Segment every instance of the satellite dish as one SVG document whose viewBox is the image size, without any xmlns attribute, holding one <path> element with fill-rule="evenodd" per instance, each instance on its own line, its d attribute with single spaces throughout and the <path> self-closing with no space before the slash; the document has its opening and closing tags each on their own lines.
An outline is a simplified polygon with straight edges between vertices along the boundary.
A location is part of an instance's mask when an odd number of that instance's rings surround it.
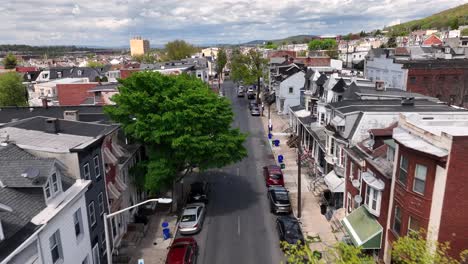
<svg viewBox="0 0 468 264">
<path fill-rule="evenodd" d="M 359 188 L 360 184 L 359 180 L 355 179 L 353 181 L 352 179 L 352 184 L 355 188 Z"/>
<path fill-rule="evenodd" d="M 39 177 L 39 169 L 30 167 L 26 169 L 22 174 L 23 177 L 33 179 L 37 177 L 38 175 Z"/>
<path fill-rule="evenodd" d="M 354 198 L 355 202 L 359 204 L 362 202 L 362 198 L 361 195 L 356 195 Z"/>
</svg>

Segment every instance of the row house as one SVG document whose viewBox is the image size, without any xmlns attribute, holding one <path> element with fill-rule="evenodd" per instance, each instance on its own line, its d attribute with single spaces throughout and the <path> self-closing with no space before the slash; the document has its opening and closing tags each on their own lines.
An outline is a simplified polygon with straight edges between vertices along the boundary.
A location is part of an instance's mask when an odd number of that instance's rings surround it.
<svg viewBox="0 0 468 264">
<path fill-rule="evenodd" d="M 117 83 L 110 83 L 90 82 L 92 83 L 72 84 L 57 84 L 57 95 L 58 105 L 65 106 L 88 105 L 114 105 L 115 103 L 111 100 L 112 96 L 118 93 Z"/>
<path fill-rule="evenodd" d="M 466 249 L 468 233 L 465 222 L 467 216 L 463 209 L 468 205 L 463 194 L 468 186 L 463 180 L 466 158 L 466 147 L 468 143 L 468 113 L 461 112 L 450 115 L 443 113 L 402 113 L 397 122 L 386 128 L 369 130 L 369 137 L 356 145 L 346 149 L 346 197 L 344 201 L 347 215 L 342 222 L 353 244 L 360 246 L 386 263 L 391 263 L 391 250 L 393 242 L 413 231 L 418 232 L 424 229 L 426 238 L 431 241 L 450 242 L 449 254 L 457 259 L 462 250 Z"/>
<path fill-rule="evenodd" d="M 77 180 L 81 180 L 92 181 L 85 193 L 85 198 L 87 210 L 88 224 L 87 228 L 90 236 L 90 246 L 92 250 L 92 254 L 91 258 L 93 263 L 106 263 L 106 243 L 104 229 L 103 214 L 109 212 L 107 195 L 105 182 L 104 178 L 105 174 L 103 158 L 101 147 L 104 137 L 108 134 L 118 129 L 118 126 L 108 125 L 103 125 L 36 116 L 31 118 L 22 120 L 4 125 L 0 130 L 0 134 L 4 134 L 21 148 L 36 156 L 46 158 L 54 158 L 66 165 L 66 173 L 71 177 Z"/>
<path fill-rule="evenodd" d="M 56 158 L 38 156 L 24 150 L 13 143 L 9 137 L 2 137 L 0 145 L 0 264 L 30 264 L 69 263 L 74 264 L 93 263 L 93 254 L 91 246 L 87 204 L 85 194 L 91 186 L 91 180 L 76 180 L 70 177 L 65 164 Z"/>
</svg>

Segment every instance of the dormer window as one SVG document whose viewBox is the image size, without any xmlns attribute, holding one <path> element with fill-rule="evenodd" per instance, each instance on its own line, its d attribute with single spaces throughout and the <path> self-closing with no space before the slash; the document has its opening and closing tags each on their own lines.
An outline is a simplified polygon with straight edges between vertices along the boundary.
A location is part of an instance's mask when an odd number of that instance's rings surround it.
<svg viewBox="0 0 468 264">
<path fill-rule="evenodd" d="M 57 78 L 62 78 L 62 72 L 58 71 L 60 72 L 57 72 Z"/>
<path fill-rule="evenodd" d="M 77 73 L 78 76 L 81 76 L 82 74 L 82 70 L 78 70 Z"/>
<path fill-rule="evenodd" d="M 44 192 L 47 200 L 52 198 L 61 191 L 61 187 L 58 175 L 56 174 L 58 173 L 54 173 L 47 181 L 44 187 Z"/>
</svg>

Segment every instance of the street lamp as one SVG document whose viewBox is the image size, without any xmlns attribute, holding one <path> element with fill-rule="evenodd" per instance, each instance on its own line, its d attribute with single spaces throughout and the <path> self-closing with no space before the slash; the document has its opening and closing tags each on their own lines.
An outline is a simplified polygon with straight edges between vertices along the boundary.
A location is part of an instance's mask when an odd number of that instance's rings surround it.
<svg viewBox="0 0 468 264">
<path fill-rule="evenodd" d="M 124 212 L 148 203 L 152 202 L 156 202 L 164 204 L 168 204 L 173 202 L 171 198 L 155 198 L 153 199 L 149 199 L 147 200 L 137 204 L 123 209 L 110 214 L 104 213 L 103 217 L 104 221 L 105 236 L 106 244 L 107 260 L 108 264 L 112 264 L 112 254 L 111 250 L 109 233 L 108 228 L 108 219 L 111 219 L 111 217 L 115 216 Z"/>
</svg>

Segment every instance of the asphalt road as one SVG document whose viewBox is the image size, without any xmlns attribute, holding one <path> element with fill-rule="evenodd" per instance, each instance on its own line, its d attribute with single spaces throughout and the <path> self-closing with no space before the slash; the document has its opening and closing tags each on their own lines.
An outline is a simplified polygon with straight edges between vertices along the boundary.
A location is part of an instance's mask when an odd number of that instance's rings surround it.
<svg viewBox="0 0 468 264">
<path fill-rule="evenodd" d="M 219 170 L 214 170 L 204 173 L 201 177 L 211 183 L 211 194 L 210 201 L 207 207 L 207 215 L 201 232 L 195 236 L 200 248 L 198 259 L 199 264 L 276 264 L 284 262 L 284 256 L 279 248 L 279 241 L 275 223 L 275 218 L 269 211 L 264 181 L 261 175 L 262 167 L 267 164 L 274 162 L 271 154 L 260 117 L 251 117 L 249 111 L 247 98 L 237 98 L 236 88 L 231 81 L 226 81 L 223 85 L 226 98 L 232 101 L 232 107 L 235 114 L 235 121 L 232 125 L 249 134 L 245 145 L 248 150 L 248 157 L 238 163 Z"/>
</svg>

